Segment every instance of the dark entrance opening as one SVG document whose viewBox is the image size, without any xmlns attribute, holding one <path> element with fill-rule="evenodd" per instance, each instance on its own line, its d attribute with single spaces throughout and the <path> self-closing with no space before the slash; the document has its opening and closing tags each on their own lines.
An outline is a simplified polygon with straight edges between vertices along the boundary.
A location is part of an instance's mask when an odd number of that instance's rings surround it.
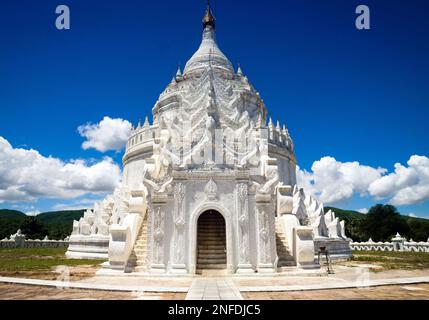
<svg viewBox="0 0 429 320">
<path fill-rule="evenodd" d="M 202 274 L 207 270 L 225 270 L 227 262 L 225 221 L 223 217 L 219 212 L 212 210 L 203 213 L 198 219 L 197 234 L 197 274 Z"/>
</svg>

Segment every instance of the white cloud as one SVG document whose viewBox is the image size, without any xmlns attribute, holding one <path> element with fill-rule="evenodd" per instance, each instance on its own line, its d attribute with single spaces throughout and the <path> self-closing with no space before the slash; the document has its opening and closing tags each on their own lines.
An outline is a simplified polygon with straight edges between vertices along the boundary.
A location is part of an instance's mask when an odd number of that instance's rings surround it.
<svg viewBox="0 0 429 320">
<path fill-rule="evenodd" d="M 85 209 L 92 208 L 96 202 L 98 202 L 102 200 L 102 198 L 96 199 L 88 198 L 86 199 L 78 199 L 64 203 L 58 203 L 53 206 L 50 210 L 51 211 L 55 211 L 74 210 L 80 210 Z"/>
<path fill-rule="evenodd" d="M 38 210 L 33 210 L 35 211 L 31 211 L 24 213 L 28 216 L 30 216 L 34 217 L 42 213 Z"/>
<path fill-rule="evenodd" d="M 408 205 L 422 202 L 429 199 L 429 157 L 413 155 L 407 162 L 408 167 L 404 166 L 399 163 L 395 164 L 395 171 L 379 179 L 370 185 L 369 190 L 370 194 L 379 199 L 391 198 L 390 203 L 397 205 Z"/>
<path fill-rule="evenodd" d="M 362 208 L 357 210 L 358 212 L 363 214 L 367 214 L 369 210 L 367 209 L 369 208 Z"/>
<path fill-rule="evenodd" d="M 37 151 L 17 148 L 13 148 L 9 142 L 0 136 L 0 202 L 36 201 L 41 198 L 51 198 L 70 199 L 87 194 L 97 194 L 110 192 L 120 183 L 121 171 L 119 167 L 112 159 L 107 157 L 98 162 L 90 164 L 86 161 L 82 160 L 73 160 L 65 162 L 57 158 L 43 156 Z"/>
<path fill-rule="evenodd" d="M 123 149 L 130 135 L 132 127 L 131 123 L 126 120 L 120 119 L 113 119 L 107 116 L 97 124 L 88 123 L 78 127 L 79 134 L 87 140 L 82 145 L 83 150 L 91 149 L 91 148 L 101 152 L 105 152 L 110 150 L 119 151 Z"/>
<path fill-rule="evenodd" d="M 303 170 L 297 169 L 298 184 L 302 187 L 309 193 L 317 197 L 323 202 L 331 204 L 350 199 L 354 194 L 367 195 L 373 196 L 377 200 L 382 200 L 387 199 L 392 205 L 407 205 L 419 203 L 429 199 L 429 157 L 413 155 L 408 161 L 406 166 L 396 163 L 394 172 L 389 174 L 386 169 L 373 167 L 362 165 L 357 162 L 340 162 L 331 157 L 324 157 L 314 163 L 310 172 Z"/>
<path fill-rule="evenodd" d="M 298 168 L 297 174 L 298 184 L 311 194 L 316 195 L 323 203 L 334 203 L 349 199 L 356 193 L 363 195 L 366 194 L 369 186 L 372 182 L 380 178 L 386 169 L 378 168 L 376 169 L 371 167 L 359 164 L 359 162 L 339 162 L 335 159 L 331 157 L 324 157 L 319 160 L 314 162 L 311 171 L 313 172 L 303 171 Z"/>
</svg>

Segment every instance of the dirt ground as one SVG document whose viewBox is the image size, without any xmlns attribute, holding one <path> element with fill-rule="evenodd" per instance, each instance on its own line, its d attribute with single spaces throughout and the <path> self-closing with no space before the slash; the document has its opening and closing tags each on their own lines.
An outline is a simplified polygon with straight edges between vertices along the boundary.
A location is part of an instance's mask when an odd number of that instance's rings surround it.
<svg viewBox="0 0 429 320">
<path fill-rule="evenodd" d="M 184 300 L 186 296 L 186 293 L 154 293 L 132 292 L 102 291 L 94 290 L 69 289 L 50 287 L 25 285 L 9 284 L 0 283 L 0 300 Z"/>
<path fill-rule="evenodd" d="M 28 278 L 29 279 L 54 280 L 64 280 L 65 277 L 68 277 L 69 281 L 77 281 L 86 279 L 94 277 L 96 273 L 99 268 L 91 265 L 87 266 L 83 265 L 81 266 L 69 266 L 65 267 L 59 266 L 48 271 L 44 270 L 26 271 L 28 270 L 10 271 L 4 271 L 0 272 L 0 276 L 3 277 Z"/>
</svg>

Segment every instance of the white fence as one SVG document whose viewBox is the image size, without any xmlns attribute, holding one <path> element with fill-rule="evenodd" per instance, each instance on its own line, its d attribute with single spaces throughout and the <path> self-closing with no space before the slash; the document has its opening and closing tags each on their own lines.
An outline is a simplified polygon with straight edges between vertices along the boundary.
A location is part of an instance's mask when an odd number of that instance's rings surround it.
<svg viewBox="0 0 429 320">
<path fill-rule="evenodd" d="M 49 240 L 47 236 L 42 240 L 37 239 L 35 240 L 27 240 L 25 235 L 21 234 L 21 230 L 18 230 L 16 234 L 12 235 L 8 238 L 0 240 L 0 248 L 66 248 L 69 243 L 69 238 L 62 240 Z"/>
<path fill-rule="evenodd" d="M 350 245 L 351 249 L 357 251 L 388 251 L 411 252 L 429 252 L 429 239 L 425 242 L 416 242 L 411 239 L 408 242 L 406 238 L 401 237 L 398 233 L 392 240 L 391 242 L 374 242 L 371 238 L 366 242 L 351 242 Z"/>
</svg>

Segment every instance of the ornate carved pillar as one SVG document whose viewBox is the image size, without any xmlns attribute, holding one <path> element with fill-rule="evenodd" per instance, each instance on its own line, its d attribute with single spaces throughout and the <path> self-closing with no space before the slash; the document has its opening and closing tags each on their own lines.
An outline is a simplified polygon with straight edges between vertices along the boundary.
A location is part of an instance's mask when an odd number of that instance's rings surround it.
<svg viewBox="0 0 429 320">
<path fill-rule="evenodd" d="M 152 228 L 151 240 L 152 246 L 150 271 L 154 273 L 165 273 L 165 261 L 164 257 L 165 245 L 165 220 L 167 200 L 167 195 L 163 194 L 156 194 L 152 197 L 151 220 L 151 230 Z"/>
<path fill-rule="evenodd" d="M 257 268 L 259 273 L 272 273 L 276 271 L 274 265 L 276 258 L 276 248 L 274 210 L 271 203 L 271 194 L 256 194 L 256 208 L 257 230 L 258 256 L 258 264 Z"/>
<path fill-rule="evenodd" d="M 185 261 L 185 233 L 184 235 L 185 227 L 185 197 L 186 189 L 184 184 L 180 182 L 175 184 L 174 191 L 174 204 L 173 221 L 174 225 L 173 238 L 174 240 L 172 256 L 173 256 L 172 273 L 181 274 L 185 274 L 187 273 Z"/>
<path fill-rule="evenodd" d="M 236 187 L 236 209 L 238 220 L 238 233 L 239 237 L 237 243 L 238 254 L 239 260 L 238 266 L 237 273 L 253 273 L 254 271 L 252 268 L 250 257 L 250 242 L 249 235 L 250 223 L 249 218 L 248 195 L 248 187 L 247 183 L 239 183 Z"/>
</svg>

